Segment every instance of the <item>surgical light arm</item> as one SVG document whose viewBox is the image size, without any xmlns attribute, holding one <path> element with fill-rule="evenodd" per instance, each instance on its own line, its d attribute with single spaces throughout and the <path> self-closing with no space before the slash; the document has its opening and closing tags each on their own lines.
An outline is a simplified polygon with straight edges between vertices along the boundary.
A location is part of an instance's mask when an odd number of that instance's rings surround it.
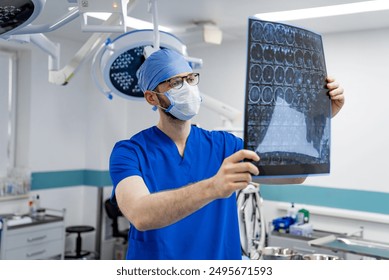
<svg viewBox="0 0 389 280">
<path fill-rule="evenodd" d="M 235 108 L 224 103 L 210 96 L 203 93 L 201 93 L 203 100 L 202 104 L 209 109 L 219 114 L 223 117 L 223 128 L 233 127 L 231 125 L 237 121 L 241 120 L 242 114 L 242 112 L 241 112 Z"/>
<path fill-rule="evenodd" d="M 11 36 L 14 35 L 22 35 L 38 33 L 43 33 L 50 32 L 54 31 L 75 19 L 79 17 L 79 10 L 76 8 L 74 8 L 54 23 L 53 24 L 49 24 L 33 25 L 31 24 L 21 29 L 14 31 Z"/>
<path fill-rule="evenodd" d="M 94 33 L 78 51 L 66 66 L 59 70 L 60 60 L 60 45 L 52 42 L 42 33 L 35 33 L 37 34 L 15 35 L 11 35 L 9 38 L 10 41 L 20 41 L 33 43 L 49 55 L 49 82 L 58 85 L 66 85 L 76 72 L 83 61 L 101 45 L 111 34 L 109 33 Z M 118 21 L 118 17 L 116 14 L 112 14 L 102 25 L 109 25 Z M 62 22 L 64 24 L 74 17 L 78 13 L 74 12 L 67 17 L 65 16 Z M 30 28 L 30 32 L 37 32 L 44 28 L 43 26 L 31 27 Z"/>
<path fill-rule="evenodd" d="M 109 27 L 115 26 L 119 22 L 123 22 L 122 17 L 124 16 L 114 12 L 100 27 L 100 33 L 94 33 L 80 49 L 66 66 L 59 70 L 60 62 L 60 45 L 52 42 L 44 35 L 41 33 L 53 31 L 72 21 L 80 15 L 80 10 L 76 7 L 67 13 L 54 24 L 36 25 L 29 25 L 21 29 L 15 31 L 4 37 L 7 41 L 29 42 L 33 43 L 49 55 L 49 79 L 48 77 L 49 82 L 58 85 L 66 85 L 75 74 L 83 61 L 84 61 L 112 34 L 104 32 L 112 31 Z M 130 5 L 127 6 L 127 14 L 132 9 L 137 0 L 131 0 Z M 130 2 L 127 0 L 123 0 L 122 4 Z"/>
<path fill-rule="evenodd" d="M 100 34 L 94 33 L 87 41 L 78 51 L 75 55 L 66 66 L 61 69 L 53 69 L 49 70 L 49 82 L 54 84 L 61 85 L 66 85 L 69 81 L 74 75 L 82 63 L 90 53 L 93 53 L 96 48 L 104 41 L 108 38 L 109 34 L 104 33 Z"/>
</svg>

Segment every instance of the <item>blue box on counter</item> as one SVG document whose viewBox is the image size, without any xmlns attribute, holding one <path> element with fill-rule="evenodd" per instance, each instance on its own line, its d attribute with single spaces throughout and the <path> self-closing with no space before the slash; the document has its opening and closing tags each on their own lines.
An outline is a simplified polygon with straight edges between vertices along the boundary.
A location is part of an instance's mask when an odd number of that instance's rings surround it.
<svg viewBox="0 0 389 280">
<path fill-rule="evenodd" d="M 284 232 L 289 232 L 289 227 L 296 222 L 294 218 L 286 216 L 288 217 L 281 217 L 273 220 L 272 222 L 275 231 Z"/>
</svg>

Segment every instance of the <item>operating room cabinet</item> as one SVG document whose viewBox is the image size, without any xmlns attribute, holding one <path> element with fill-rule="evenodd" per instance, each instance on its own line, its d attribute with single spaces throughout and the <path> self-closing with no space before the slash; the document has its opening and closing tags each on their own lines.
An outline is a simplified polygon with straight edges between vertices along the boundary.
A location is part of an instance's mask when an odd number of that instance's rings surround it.
<svg viewBox="0 0 389 280">
<path fill-rule="evenodd" d="M 53 221 L 39 222 L 16 227 L 11 227 L 3 226 L 3 230 L 1 232 L 0 259 L 22 260 L 45 259 L 64 259 L 65 239 L 65 235 L 64 220 L 51 220 Z"/>
</svg>

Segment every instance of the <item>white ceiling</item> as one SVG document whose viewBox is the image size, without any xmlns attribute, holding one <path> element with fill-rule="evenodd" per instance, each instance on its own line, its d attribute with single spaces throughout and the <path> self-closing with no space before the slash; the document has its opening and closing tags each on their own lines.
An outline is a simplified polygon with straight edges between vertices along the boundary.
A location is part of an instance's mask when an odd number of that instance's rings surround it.
<svg viewBox="0 0 389 280">
<path fill-rule="evenodd" d="M 160 24 L 175 29 L 182 29 L 193 27 L 195 21 L 212 21 L 216 23 L 223 32 L 223 40 L 239 39 L 246 40 L 248 17 L 258 13 L 315 7 L 329 5 L 343 4 L 353 2 L 359 2 L 362 0 L 157 0 L 158 19 Z M 290 23 L 322 34 L 327 33 L 351 31 L 382 28 L 389 28 L 389 11 L 375 12 L 353 15 L 328 17 L 326 18 L 295 21 Z M 32 24 L 50 24 L 54 23 L 62 16 L 68 12 L 69 2 L 76 2 L 76 0 L 46 0 L 46 4 L 41 14 Z M 46 34 L 50 37 L 51 35 L 65 37 L 73 40 L 84 41 L 92 34 L 81 32 L 80 18 L 77 18 L 59 29 Z M 143 20 L 152 21 L 152 16 L 148 11 L 149 0 L 137 0 L 132 10 L 129 15 Z M 180 38 L 188 36 L 188 32 L 184 33 L 171 32 Z"/>
</svg>

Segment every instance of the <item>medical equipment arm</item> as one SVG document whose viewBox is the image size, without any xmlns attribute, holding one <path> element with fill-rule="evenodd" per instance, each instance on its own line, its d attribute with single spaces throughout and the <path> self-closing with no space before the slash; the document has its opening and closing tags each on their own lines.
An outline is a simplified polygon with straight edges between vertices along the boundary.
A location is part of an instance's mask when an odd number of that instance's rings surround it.
<svg viewBox="0 0 389 280">
<path fill-rule="evenodd" d="M 219 114 L 225 118 L 225 123 L 222 125 L 227 127 L 232 125 L 232 123 L 233 123 L 240 120 L 242 115 L 242 112 L 208 95 L 202 92 L 201 91 L 201 95 L 203 99 L 202 104 L 206 107 L 215 112 Z"/>
</svg>

